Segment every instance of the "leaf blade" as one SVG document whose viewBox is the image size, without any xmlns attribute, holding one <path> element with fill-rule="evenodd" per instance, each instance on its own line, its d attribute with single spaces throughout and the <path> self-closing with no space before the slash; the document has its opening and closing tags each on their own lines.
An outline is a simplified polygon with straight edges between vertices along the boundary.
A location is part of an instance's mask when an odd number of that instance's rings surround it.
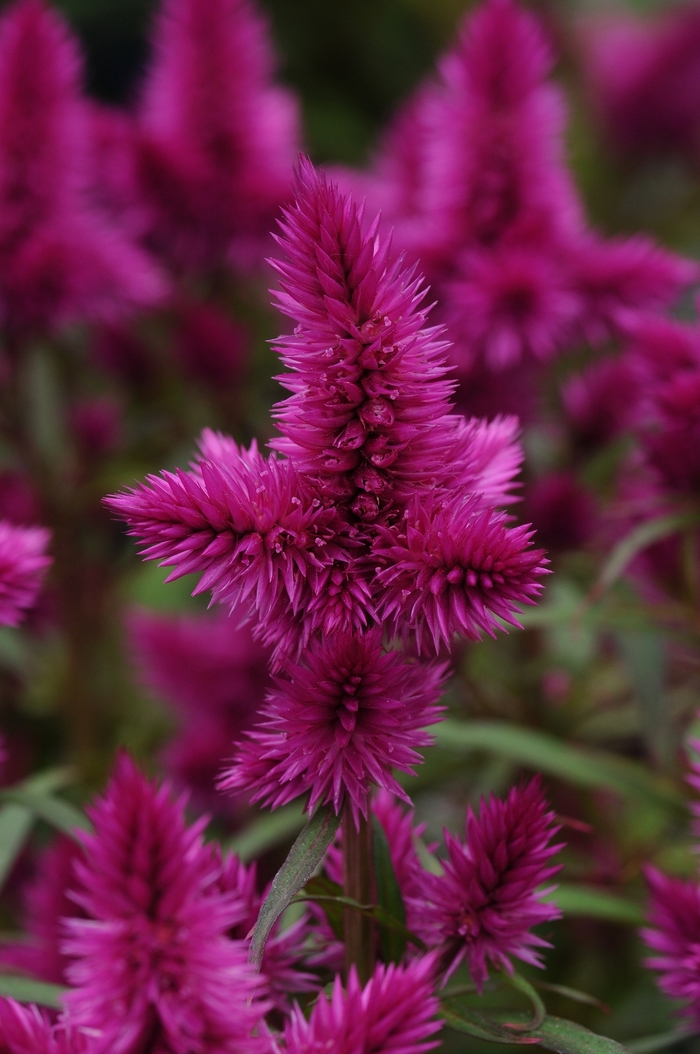
<svg viewBox="0 0 700 1054">
<path fill-rule="evenodd" d="M 267 939 L 276 921 L 290 903 L 292 899 L 306 883 L 332 843 L 341 820 L 329 805 L 317 811 L 296 839 L 284 863 L 274 878 L 268 894 L 263 903 L 253 931 L 250 952 L 250 960 L 259 970 Z"/>
</svg>

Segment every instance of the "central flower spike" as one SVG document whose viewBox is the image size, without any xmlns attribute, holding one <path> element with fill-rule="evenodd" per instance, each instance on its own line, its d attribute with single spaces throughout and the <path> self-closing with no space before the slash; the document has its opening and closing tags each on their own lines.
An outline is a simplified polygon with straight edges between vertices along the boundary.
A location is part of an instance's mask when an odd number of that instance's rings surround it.
<svg viewBox="0 0 700 1054">
<path fill-rule="evenodd" d="M 148 557 L 173 568 L 170 579 L 198 571 L 202 576 L 197 588 L 252 620 L 255 634 L 274 648 L 273 663 L 283 675 L 268 700 L 264 725 L 250 736 L 223 785 L 245 786 L 273 807 L 306 792 L 309 810 L 328 802 L 339 812 L 347 800 L 356 819 L 367 814 L 369 789 L 374 783 L 401 793 L 390 769 L 412 770 L 429 738 L 421 729 L 435 720 L 445 668 L 383 651 L 383 632 L 412 641 L 426 655 L 450 646 L 455 633 L 471 640 L 514 620 L 520 604 L 534 602 L 545 569 L 542 551 L 531 549 L 527 528 L 511 528 L 497 507 L 507 504 L 522 457 L 514 418 L 467 421 L 451 412 L 443 330 L 426 326 L 425 285 L 377 235 L 377 220 L 365 230 L 361 208 L 302 160 L 297 175 L 295 204 L 285 211 L 278 240 L 288 260 L 273 262 L 281 277 L 278 304 L 296 323 L 296 330 L 275 343 L 288 372 L 279 378 L 292 394 L 274 408 L 280 434 L 269 457 L 207 430 L 202 438 L 199 457 L 188 471 L 167 472 L 107 501 L 127 522 Z"/>
<path fill-rule="evenodd" d="M 448 646 L 454 633 L 473 639 L 507 621 L 539 592 L 544 562 L 540 551 L 529 549 L 530 533 L 510 527 L 495 507 L 507 503 L 521 459 L 516 420 L 501 417 L 489 423 L 452 415 L 442 330 L 427 327 L 423 280 L 392 257 L 389 241 L 377 239 L 377 221 L 364 230 L 362 211 L 303 160 L 297 173 L 296 203 L 285 212 L 278 241 L 289 259 L 273 263 L 281 275 L 280 306 L 297 324 L 294 334 L 278 338 L 277 347 L 289 372 L 280 378 L 293 394 L 274 409 L 282 435 L 271 443 L 278 453 L 265 458 L 255 447 L 241 451 L 232 440 L 206 431 L 198 460 L 188 471 L 167 472 L 108 500 L 143 544 L 144 555 L 173 568 L 170 579 L 200 571 L 199 592 L 211 590 L 214 601 L 241 608 L 253 619 L 258 636 L 275 646 L 277 664 L 330 634 L 364 633 L 388 620 L 393 632 Z"/>
</svg>

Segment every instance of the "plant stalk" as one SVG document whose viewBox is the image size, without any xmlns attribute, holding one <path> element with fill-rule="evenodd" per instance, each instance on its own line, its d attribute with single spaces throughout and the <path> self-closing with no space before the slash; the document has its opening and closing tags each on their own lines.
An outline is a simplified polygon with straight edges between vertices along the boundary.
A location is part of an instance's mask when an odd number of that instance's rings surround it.
<svg viewBox="0 0 700 1054">
<path fill-rule="evenodd" d="M 343 847 L 344 895 L 362 904 L 372 903 L 374 898 L 371 835 L 371 825 L 364 817 L 360 817 L 358 830 L 350 809 L 346 807 L 343 814 Z M 354 964 L 361 984 L 366 984 L 374 971 L 374 921 L 364 913 L 347 907 L 344 911 L 345 967 L 346 980 Z"/>
</svg>

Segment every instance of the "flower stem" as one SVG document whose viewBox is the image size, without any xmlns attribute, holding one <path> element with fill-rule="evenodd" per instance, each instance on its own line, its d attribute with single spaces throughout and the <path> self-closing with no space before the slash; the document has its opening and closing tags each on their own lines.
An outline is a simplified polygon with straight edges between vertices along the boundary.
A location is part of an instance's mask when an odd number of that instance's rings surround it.
<svg viewBox="0 0 700 1054">
<path fill-rule="evenodd" d="M 374 897 L 371 840 L 371 826 L 365 817 L 360 817 L 358 830 L 350 809 L 346 808 L 343 815 L 343 845 L 344 895 L 364 904 L 372 903 Z M 348 977 L 351 966 L 355 966 L 360 982 L 364 985 L 372 975 L 374 967 L 374 931 L 373 920 L 363 912 L 346 908 L 344 914 L 345 956 L 345 973 Z"/>
</svg>

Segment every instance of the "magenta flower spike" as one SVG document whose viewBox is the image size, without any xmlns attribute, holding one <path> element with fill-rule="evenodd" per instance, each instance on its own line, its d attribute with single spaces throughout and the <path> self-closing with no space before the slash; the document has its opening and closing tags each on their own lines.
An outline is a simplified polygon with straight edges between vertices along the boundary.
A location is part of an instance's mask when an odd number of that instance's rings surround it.
<svg viewBox="0 0 700 1054">
<path fill-rule="evenodd" d="M 46 571 L 53 559 L 46 553 L 51 533 L 44 527 L 20 527 L 0 519 L 0 625 L 16 626 L 35 603 Z"/>
<path fill-rule="evenodd" d="M 447 979 L 462 961 L 466 962 L 474 982 L 480 990 L 488 977 L 488 964 L 512 972 L 511 956 L 536 966 L 542 965 L 538 949 L 550 946 L 546 940 L 530 932 L 533 926 L 561 917 L 556 905 L 542 902 L 542 896 L 553 888 L 538 889 L 560 869 L 549 864 L 550 859 L 562 846 L 548 844 L 558 828 L 543 795 L 540 778 L 536 776 L 529 784 L 511 789 L 507 798 L 482 800 L 479 818 L 468 808 L 465 843 L 445 832 L 448 855 L 442 876 L 426 876 L 427 894 L 415 904 L 415 918 L 421 926 L 419 933 L 432 945 L 440 945 L 440 962 Z"/>
<path fill-rule="evenodd" d="M 401 652 L 383 652 L 381 630 L 362 635 L 340 636 L 308 650 L 304 665 L 288 666 L 284 678 L 278 676 L 263 713 L 265 724 L 249 734 L 251 740 L 240 748 L 239 757 L 220 783 L 222 789 L 239 788 L 251 791 L 251 799 L 277 807 L 309 791 L 308 810 L 313 811 L 318 805 L 331 803 L 338 815 L 347 801 L 355 818 L 368 815 L 370 785 L 377 784 L 408 800 L 392 773 L 393 768 L 410 774 L 421 758 L 416 749 L 431 744 L 432 738 L 422 729 L 439 719 L 441 709 L 437 705 L 449 669 L 446 665 L 407 662 Z"/>
<path fill-rule="evenodd" d="M 89 192 L 89 134 L 86 106 L 80 95 L 81 63 L 78 48 L 60 17 L 41 0 L 19 0 L 5 11 L 0 22 L 0 321 L 13 331 L 52 328 L 77 320 L 114 318 L 133 308 L 153 305 L 165 292 L 164 283 L 152 263 L 93 207 Z"/>
<path fill-rule="evenodd" d="M 645 870 L 650 897 L 647 915 L 649 925 L 640 932 L 652 955 L 646 959 L 646 965 L 659 973 L 658 983 L 661 990 L 672 998 L 683 1000 L 686 1004 L 682 1012 L 690 1021 L 692 1029 L 700 1028 L 700 884 L 667 876 L 649 865 Z"/>
<path fill-rule="evenodd" d="M 66 984 L 66 968 L 71 959 L 62 953 L 62 945 L 65 937 L 63 923 L 67 917 L 80 917 L 84 914 L 67 894 L 73 886 L 73 870 L 76 859 L 82 855 L 82 850 L 72 838 L 60 836 L 49 848 L 43 851 L 38 861 L 36 874 L 23 892 L 23 928 L 30 939 L 0 944 L 0 963 L 20 969 L 41 980 L 56 984 Z"/>
<path fill-rule="evenodd" d="M 145 82 L 138 118 L 140 141 L 137 148 L 140 182 L 144 198 L 151 211 L 150 240 L 178 266 L 188 269 L 233 264 L 247 266 L 257 257 L 279 204 L 288 198 L 294 158 L 298 148 L 297 105 L 289 92 L 272 84 L 273 60 L 265 25 L 251 0 L 164 0 L 155 22 L 153 59 Z"/>
<path fill-rule="evenodd" d="M 251 1035 L 268 1006 L 258 1001 L 260 982 L 248 965 L 245 944 L 227 938 L 228 930 L 240 920 L 243 909 L 237 897 L 214 891 L 222 869 L 202 841 L 202 831 L 206 818 L 186 827 L 182 800 L 173 802 L 167 784 L 159 788 L 141 775 L 127 755 L 121 754 L 104 797 L 89 809 L 95 833 L 84 835 L 85 858 L 76 865 L 75 901 L 88 918 L 68 920 L 64 952 L 76 959 L 67 972 L 74 986 L 65 1000 L 71 1024 L 96 1036 L 95 1051 L 113 1054 L 130 1054 L 147 1046 L 152 1049 L 195 1050 L 204 1054 L 254 1054 L 264 1043 Z"/>
<path fill-rule="evenodd" d="M 243 730 L 251 726 L 263 704 L 269 680 L 268 668 L 269 654 L 253 638 L 249 627 L 240 627 L 236 619 L 221 611 L 215 615 L 172 617 L 139 610 L 128 618 L 128 638 L 131 655 L 142 683 L 173 710 L 180 727 L 166 747 L 162 760 L 165 768 L 177 784 L 191 792 L 197 803 L 208 809 L 231 812 L 231 804 L 214 790 L 224 760 L 230 756 L 231 744 L 239 739 Z"/>
<path fill-rule="evenodd" d="M 24 1006 L 10 998 L 0 997 L 0 1051 L 4 1054 L 79 1054 L 88 1054 L 91 1048 L 62 1026 L 53 1026 L 46 1015 L 33 1005 Z"/>
<path fill-rule="evenodd" d="M 420 1054 L 439 1045 L 433 1037 L 441 1026 L 436 1017 L 439 1005 L 433 993 L 435 964 L 433 956 L 426 956 L 406 966 L 379 965 L 365 987 L 361 988 L 353 967 L 348 978 L 347 990 L 343 990 L 340 978 L 336 977 L 330 998 L 321 992 L 308 1020 L 297 1006 L 284 1031 L 285 1054 L 316 1054 L 321 1051 L 333 1050 L 334 1054 L 355 1054 L 359 1051 L 370 1051 L 374 1054 Z"/>
</svg>

